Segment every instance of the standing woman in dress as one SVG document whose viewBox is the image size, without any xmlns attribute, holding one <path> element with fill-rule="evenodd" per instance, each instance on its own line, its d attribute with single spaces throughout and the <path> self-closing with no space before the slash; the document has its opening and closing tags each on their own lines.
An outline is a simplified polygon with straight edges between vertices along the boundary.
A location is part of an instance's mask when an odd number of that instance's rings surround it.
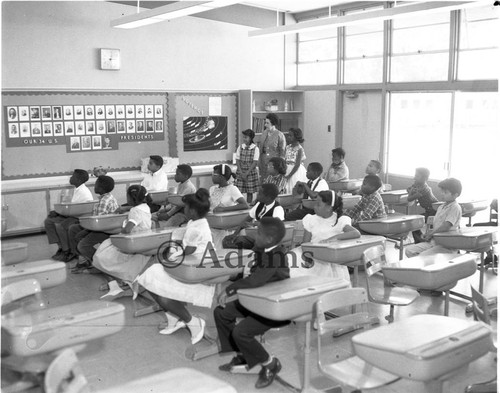
<svg viewBox="0 0 500 393">
<path fill-rule="evenodd" d="M 279 122 L 277 115 L 273 113 L 269 113 L 266 117 L 265 124 L 265 129 L 262 136 L 260 147 L 261 157 L 259 166 L 261 179 L 264 179 L 267 175 L 267 165 L 270 158 L 277 157 L 285 158 L 285 153 L 286 141 L 283 133 L 276 128 Z"/>
<path fill-rule="evenodd" d="M 259 179 L 257 169 L 259 158 L 259 149 L 253 142 L 255 135 L 254 130 L 248 129 L 242 132 L 243 138 L 243 143 L 238 148 L 236 154 L 236 159 L 237 167 L 235 185 L 238 187 L 242 194 L 247 194 L 247 202 L 251 204 L 255 193 L 257 193 L 259 186 Z"/>
<path fill-rule="evenodd" d="M 299 128 L 290 128 L 288 136 L 290 142 L 286 147 L 285 153 L 287 168 L 286 176 L 287 182 L 287 194 L 292 194 L 292 191 L 295 185 L 298 181 L 307 182 L 306 169 L 303 163 L 306 157 L 304 150 L 301 144 L 304 142 L 302 130 Z"/>
</svg>

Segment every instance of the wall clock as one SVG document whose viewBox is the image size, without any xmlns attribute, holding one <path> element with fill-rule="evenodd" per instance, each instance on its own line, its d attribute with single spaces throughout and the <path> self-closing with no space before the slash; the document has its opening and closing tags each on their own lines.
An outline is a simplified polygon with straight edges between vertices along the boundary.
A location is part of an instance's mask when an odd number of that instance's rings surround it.
<svg viewBox="0 0 500 393">
<path fill-rule="evenodd" d="M 120 49 L 112 49 L 102 48 L 100 49 L 101 65 L 101 70 L 119 70 L 121 65 L 120 54 Z"/>
</svg>

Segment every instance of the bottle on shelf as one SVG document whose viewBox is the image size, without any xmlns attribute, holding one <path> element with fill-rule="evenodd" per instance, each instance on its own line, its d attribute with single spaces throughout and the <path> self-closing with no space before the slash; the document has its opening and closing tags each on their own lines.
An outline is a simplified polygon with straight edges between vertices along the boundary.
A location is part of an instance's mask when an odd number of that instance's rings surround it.
<svg viewBox="0 0 500 393">
<path fill-rule="evenodd" d="M 284 111 L 289 111 L 289 104 L 287 99 L 286 98 L 284 105 Z"/>
</svg>

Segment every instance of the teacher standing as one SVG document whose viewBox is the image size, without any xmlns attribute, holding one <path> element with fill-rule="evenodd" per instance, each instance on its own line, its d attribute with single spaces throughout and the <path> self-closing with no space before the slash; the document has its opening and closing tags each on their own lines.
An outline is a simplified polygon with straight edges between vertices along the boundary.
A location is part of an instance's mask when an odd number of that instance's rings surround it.
<svg viewBox="0 0 500 393">
<path fill-rule="evenodd" d="M 260 175 L 261 179 L 264 179 L 267 175 L 267 165 L 271 157 L 278 157 L 285 158 L 285 152 L 286 142 L 284 134 L 276 128 L 279 122 L 277 115 L 273 113 L 269 113 L 266 117 L 265 124 L 265 129 L 262 136 L 261 142 L 259 147 L 261 152 L 259 163 Z"/>
</svg>

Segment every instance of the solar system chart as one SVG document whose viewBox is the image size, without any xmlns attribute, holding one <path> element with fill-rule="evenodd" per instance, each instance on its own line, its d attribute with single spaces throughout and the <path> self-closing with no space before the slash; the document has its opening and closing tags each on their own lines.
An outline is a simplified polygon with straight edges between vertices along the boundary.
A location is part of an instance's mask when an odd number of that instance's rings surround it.
<svg viewBox="0 0 500 393">
<path fill-rule="evenodd" d="M 223 116 L 203 116 L 199 117 L 188 117 L 183 119 L 183 128 L 184 152 L 193 151 L 220 150 L 227 149 L 228 140 L 227 129 L 227 117 Z"/>
</svg>

